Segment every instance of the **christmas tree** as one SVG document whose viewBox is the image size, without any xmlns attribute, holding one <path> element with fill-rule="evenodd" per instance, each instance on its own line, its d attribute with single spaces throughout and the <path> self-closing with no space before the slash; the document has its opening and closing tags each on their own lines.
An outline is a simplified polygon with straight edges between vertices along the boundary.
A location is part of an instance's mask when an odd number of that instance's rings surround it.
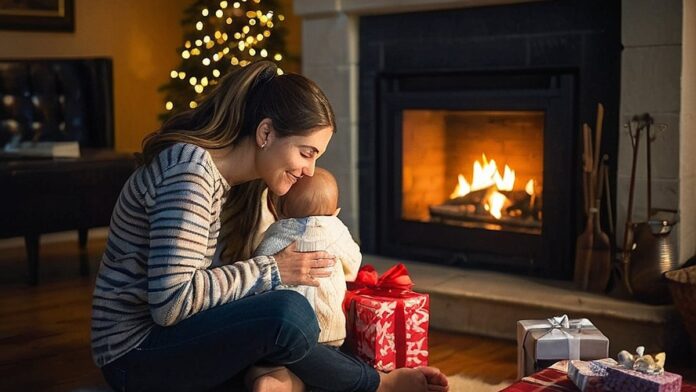
<svg viewBox="0 0 696 392">
<path fill-rule="evenodd" d="M 165 93 L 165 112 L 159 116 L 163 121 L 172 115 L 196 106 L 200 98 L 217 83 L 219 78 L 237 67 L 243 67 L 256 60 L 269 60 L 278 63 L 278 73 L 281 74 L 286 61 L 285 50 L 285 40 L 286 32 L 283 26 L 284 16 L 280 13 L 278 1 L 274 0 L 245 0 L 227 1 L 197 0 L 194 4 L 187 8 L 182 23 L 184 30 L 184 45 L 177 49 L 182 58 L 180 66 L 170 72 L 170 81 L 159 89 Z"/>
</svg>

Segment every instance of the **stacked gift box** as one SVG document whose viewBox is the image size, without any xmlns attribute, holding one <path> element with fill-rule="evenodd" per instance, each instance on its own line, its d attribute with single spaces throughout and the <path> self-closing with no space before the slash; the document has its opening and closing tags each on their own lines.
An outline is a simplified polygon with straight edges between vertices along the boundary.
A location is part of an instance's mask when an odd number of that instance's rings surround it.
<svg viewBox="0 0 696 392">
<path fill-rule="evenodd" d="M 520 320 L 517 324 L 518 362 L 518 378 L 524 377 L 542 369 L 557 361 L 567 359 L 581 359 L 586 360 L 599 359 L 608 357 L 609 341 L 588 319 L 570 319 L 565 315 L 542 320 Z"/>
</svg>

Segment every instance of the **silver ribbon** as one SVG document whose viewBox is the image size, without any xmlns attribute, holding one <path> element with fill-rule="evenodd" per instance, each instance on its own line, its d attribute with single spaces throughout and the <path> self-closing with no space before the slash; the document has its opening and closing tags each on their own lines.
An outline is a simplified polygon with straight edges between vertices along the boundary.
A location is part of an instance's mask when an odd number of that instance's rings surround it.
<svg viewBox="0 0 696 392">
<path fill-rule="evenodd" d="M 523 342 L 523 347 L 526 347 L 526 343 L 530 332 L 538 330 L 546 330 L 546 332 L 537 338 L 535 350 L 535 360 L 537 355 L 539 342 L 547 335 L 562 335 L 562 338 L 568 343 L 568 359 L 571 360 L 580 359 L 580 342 L 582 341 L 573 334 L 568 331 L 573 329 L 573 332 L 580 332 L 582 328 L 582 319 L 572 323 L 566 314 L 563 315 L 550 318 L 547 319 L 548 324 L 541 324 L 530 326 L 527 330 Z M 552 360 L 557 358 L 548 358 Z"/>
</svg>

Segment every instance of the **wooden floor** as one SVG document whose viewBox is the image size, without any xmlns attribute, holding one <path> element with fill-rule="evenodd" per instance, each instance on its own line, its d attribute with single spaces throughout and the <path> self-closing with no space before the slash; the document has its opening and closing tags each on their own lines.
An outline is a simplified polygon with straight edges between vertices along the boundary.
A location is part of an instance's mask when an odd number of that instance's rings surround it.
<svg viewBox="0 0 696 392">
<path fill-rule="evenodd" d="M 78 270 L 79 255 L 76 242 L 64 242 L 42 245 L 41 254 L 39 286 L 34 287 L 26 285 L 26 262 L 24 250 L 22 246 L 0 249 L 0 358 L 0 391 L 72 391 L 106 387 L 99 371 L 91 360 L 89 345 L 89 327 L 91 296 L 96 265 L 104 246 L 104 239 L 90 240 L 88 247 L 92 269 L 91 277 L 80 277 Z M 430 331 L 430 354 L 431 364 L 440 368 L 448 375 L 462 373 L 480 378 L 492 383 L 515 379 L 516 370 L 516 350 L 514 342 L 436 331 Z"/>
</svg>

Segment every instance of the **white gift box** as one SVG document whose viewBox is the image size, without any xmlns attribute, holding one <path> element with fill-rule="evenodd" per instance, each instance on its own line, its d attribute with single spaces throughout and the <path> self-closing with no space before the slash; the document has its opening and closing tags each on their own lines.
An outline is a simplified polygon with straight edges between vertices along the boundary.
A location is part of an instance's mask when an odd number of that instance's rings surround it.
<svg viewBox="0 0 696 392">
<path fill-rule="evenodd" d="M 579 359 L 586 360 L 599 359 L 608 357 L 609 341 L 588 319 L 570 319 L 565 315 L 542 320 L 520 320 L 517 324 L 518 368 L 518 379 L 540 370 L 538 365 L 540 361 L 574 360 Z"/>
</svg>

